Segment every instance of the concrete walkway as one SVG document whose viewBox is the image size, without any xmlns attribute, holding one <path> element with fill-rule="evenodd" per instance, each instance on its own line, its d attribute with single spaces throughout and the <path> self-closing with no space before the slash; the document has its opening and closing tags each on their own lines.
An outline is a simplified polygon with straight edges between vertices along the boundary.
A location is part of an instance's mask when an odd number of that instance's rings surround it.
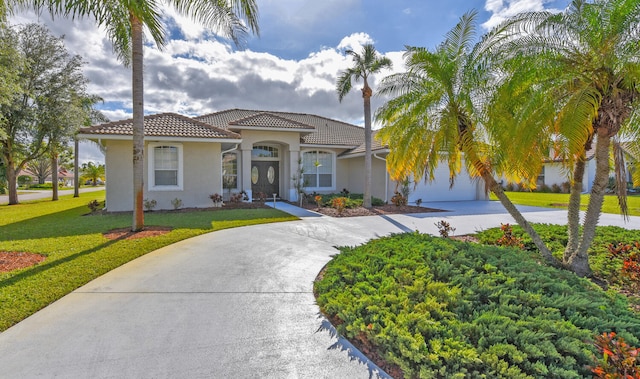
<svg viewBox="0 0 640 379">
<path fill-rule="evenodd" d="M 312 292 L 314 277 L 337 251 L 333 246 L 360 244 L 372 238 L 398 232 L 417 230 L 435 234 L 437 220 L 446 219 L 462 234 L 512 221 L 497 203 L 492 202 L 424 203 L 428 207 L 445 209 L 449 212 L 346 218 L 330 218 L 280 202 L 275 207 L 302 217 L 300 221 L 254 226 L 220 231 L 193 238 L 155 251 L 112 271 L 82 287 L 6 331 L 0 334 L 0 376 L 7 378 L 59 377 L 64 378 L 374 378 L 387 376 L 342 338 L 320 314 Z M 563 222 L 567 212 L 528 207 L 523 209 L 529 219 L 538 222 Z M 603 215 L 602 224 L 625 225 L 618 215 Z M 633 217 L 626 226 L 640 228 L 640 217 Z"/>
</svg>

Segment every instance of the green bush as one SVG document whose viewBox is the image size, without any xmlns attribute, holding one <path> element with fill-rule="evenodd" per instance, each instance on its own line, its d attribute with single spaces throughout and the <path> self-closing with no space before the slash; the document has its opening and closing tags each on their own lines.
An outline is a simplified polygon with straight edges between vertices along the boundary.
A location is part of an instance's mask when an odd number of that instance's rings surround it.
<svg viewBox="0 0 640 379">
<path fill-rule="evenodd" d="M 619 274 L 622 267 L 622 260 L 611 259 L 608 248 L 609 244 L 618 245 L 618 243 L 623 243 L 627 244 L 640 240 L 640 230 L 630 230 L 613 226 L 598 226 L 596 230 L 596 235 L 588 251 L 590 259 L 591 268 L 596 276 L 607 281 L 612 284 L 620 284 L 620 278 Z M 547 244 L 556 257 L 561 258 L 565 247 L 568 241 L 567 232 L 567 227 L 562 225 L 538 224 L 534 224 L 533 227 Z M 502 237 L 503 233 L 500 228 L 492 228 L 477 233 L 476 236 L 482 244 L 495 244 L 498 239 Z M 529 236 L 518 226 L 513 226 L 513 235 L 521 239 L 525 249 L 533 252 L 537 252 L 535 245 Z"/>
<path fill-rule="evenodd" d="M 323 312 L 336 322 L 338 331 L 353 341 L 366 341 L 388 363 L 401 369 L 405 377 L 436 378 L 581 378 L 590 376 L 589 366 L 596 351 L 592 343 L 594 335 L 614 329 L 631 344 L 637 345 L 640 337 L 640 317 L 629 310 L 625 299 L 613 293 L 605 293 L 597 286 L 568 272 L 541 265 L 535 254 L 509 249 L 465 243 L 414 233 L 409 233 L 382 238 L 354 248 L 344 248 L 327 266 L 322 279 L 315 283 L 318 304 Z"/>
</svg>

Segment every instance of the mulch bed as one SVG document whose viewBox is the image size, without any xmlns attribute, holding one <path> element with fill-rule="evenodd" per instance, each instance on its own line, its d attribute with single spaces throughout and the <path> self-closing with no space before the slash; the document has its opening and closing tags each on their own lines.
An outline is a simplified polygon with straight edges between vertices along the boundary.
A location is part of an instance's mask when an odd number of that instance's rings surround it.
<svg viewBox="0 0 640 379">
<path fill-rule="evenodd" d="M 37 264 L 45 260 L 46 256 L 39 254 L 30 253 L 24 252 L 14 252 L 0 251 L 0 272 L 7 272 L 36 265 Z"/>
<path fill-rule="evenodd" d="M 104 233 L 103 234 L 107 239 L 112 240 L 128 240 L 144 238 L 157 236 L 169 233 L 173 228 L 169 227 L 161 226 L 145 226 L 141 231 L 135 232 L 132 231 L 131 228 L 124 228 L 114 229 Z"/>
<path fill-rule="evenodd" d="M 369 209 L 363 207 L 353 208 L 346 208 L 340 214 L 336 209 L 329 207 L 322 207 L 320 208 L 315 205 L 305 204 L 303 208 L 329 216 L 334 217 L 346 217 L 369 216 L 392 214 L 430 213 L 435 212 L 446 212 L 445 210 L 423 207 L 404 205 L 406 206 L 397 206 L 392 204 L 388 204 L 380 206 L 375 206 Z M 299 204 L 291 203 L 294 205 L 299 206 Z"/>
</svg>

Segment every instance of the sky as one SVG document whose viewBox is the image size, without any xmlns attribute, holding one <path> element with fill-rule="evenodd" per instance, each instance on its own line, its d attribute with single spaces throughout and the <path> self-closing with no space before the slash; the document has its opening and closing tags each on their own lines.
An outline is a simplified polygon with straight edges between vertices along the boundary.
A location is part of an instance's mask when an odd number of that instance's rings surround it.
<svg viewBox="0 0 640 379">
<path fill-rule="evenodd" d="M 258 0 L 260 36 L 249 36 L 241 48 L 166 7 L 163 19 L 169 41 L 161 50 L 147 39 L 144 56 L 144 92 L 145 114 L 172 112 L 191 117 L 233 108 L 310 113 L 359 125 L 363 124 L 363 106 L 359 83 L 355 83 L 352 92 L 339 103 L 335 87 L 339 72 L 351 66 L 353 62 L 343 54 L 346 48 L 358 52 L 364 43 L 373 43 L 379 53 L 391 59 L 394 67 L 373 77 L 371 83 L 375 93 L 376 83 L 387 75 L 404 70 L 402 55 L 406 45 L 435 48 L 463 14 L 475 9 L 478 13 L 479 34 L 483 34 L 506 17 L 524 11 L 563 10 L 571 0 Z M 54 35 L 63 36 L 67 50 L 84 58 L 84 72 L 89 81 L 88 92 L 103 98 L 104 102 L 97 107 L 112 121 L 131 118 L 131 71 L 118 60 L 104 31 L 91 19 L 67 19 L 24 11 L 11 16 L 10 23 L 17 24 L 36 22 L 46 25 Z M 104 162 L 104 157 L 97 147 L 83 142 L 80 151 L 80 161 Z M 372 109 L 384 104 L 385 99 L 373 96 Z"/>
</svg>

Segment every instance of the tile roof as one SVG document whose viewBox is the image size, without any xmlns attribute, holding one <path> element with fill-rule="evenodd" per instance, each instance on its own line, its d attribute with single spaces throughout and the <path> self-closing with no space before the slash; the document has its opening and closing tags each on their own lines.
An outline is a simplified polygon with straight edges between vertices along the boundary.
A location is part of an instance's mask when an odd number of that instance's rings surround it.
<svg viewBox="0 0 640 379">
<path fill-rule="evenodd" d="M 213 126 L 188 117 L 172 113 L 162 113 L 144 117 L 145 136 L 166 137 L 196 138 L 211 139 L 239 139 L 242 137 L 234 132 Z M 117 121 L 80 129 L 80 134 L 94 135 L 98 136 L 103 135 L 114 135 L 133 136 L 133 122 L 131 118 L 125 120 Z"/>
<path fill-rule="evenodd" d="M 225 129 L 229 129 L 236 123 L 247 122 L 242 120 L 252 119 L 255 126 L 267 128 L 283 128 L 282 123 L 295 125 L 299 129 L 301 125 L 311 126 L 314 129 L 309 129 L 311 133 L 301 136 L 301 143 L 306 144 L 329 145 L 355 147 L 364 143 L 364 129 L 355 125 L 319 116 L 299 113 L 271 111 L 262 111 L 238 109 L 232 109 L 196 117 L 195 119 L 214 126 Z M 256 123 L 258 119 L 265 123 L 260 124 Z"/>
<path fill-rule="evenodd" d="M 349 150 L 340 155 L 340 156 L 344 157 L 349 156 L 361 154 L 365 154 L 365 145 L 363 141 L 362 143 L 353 149 Z M 378 131 L 372 131 L 372 144 L 371 148 L 372 152 L 379 150 L 389 149 L 388 147 L 381 144 L 375 137 Z"/>
<path fill-rule="evenodd" d="M 265 112 L 261 112 L 251 116 L 229 122 L 230 129 L 233 129 L 233 126 L 242 127 L 260 127 L 270 129 L 270 128 L 285 129 L 302 129 L 315 130 L 313 126 L 289 119 Z"/>
</svg>

